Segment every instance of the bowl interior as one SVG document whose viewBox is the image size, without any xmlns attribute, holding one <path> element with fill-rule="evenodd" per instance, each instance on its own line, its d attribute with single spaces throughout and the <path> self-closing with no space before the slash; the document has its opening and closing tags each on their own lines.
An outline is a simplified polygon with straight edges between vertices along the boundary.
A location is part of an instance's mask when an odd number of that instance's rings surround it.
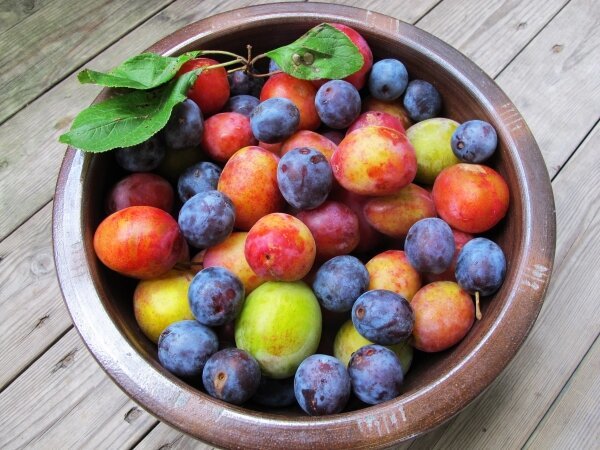
<svg viewBox="0 0 600 450">
<path fill-rule="evenodd" d="M 364 433 L 364 442 L 371 442 L 379 434 L 379 443 L 397 442 L 432 428 L 455 414 L 486 387 L 508 362 L 526 335 L 539 311 L 545 287 L 522 294 L 536 301 L 527 305 L 517 305 L 516 300 L 524 271 L 531 262 L 525 251 L 530 242 L 534 214 L 531 209 L 532 195 L 529 184 L 533 168 L 541 170 L 539 152 L 525 125 L 519 131 L 502 116 L 508 100 L 496 86 L 466 58 L 420 30 L 381 16 L 381 26 L 364 21 L 364 12 L 347 8 L 323 8 L 319 14 L 297 10 L 272 15 L 274 4 L 244 21 L 235 21 L 230 14 L 222 27 L 209 28 L 207 24 L 191 26 L 157 44 L 154 51 L 177 53 L 193 49 L 220 49 L 245 54 L 246 44 L 251 44 L 255 54 L 289 43 L 311 27 L 325 21 L 340 21 L 357 29 L 369 43 L 376 60 L 387 57 L 398 58 L 406 64 L 411 79 L 419 78 L 432 82 L 442 94 L 444 109 L 441 115 L 460 122 L 476 118 L 492 122 L 499 134 L 499 148 L 490 164 L 504 176 L 510 187 L 510 208 L 506 217 L 490 234 L 504 250 L 508 263 L 506 279 L 502 287 L 495 295 L 483 299 L 481 304 L 483 317 L 457 346 L 437 354 L 415 353 L 413 365 L 407 377 L 403 393 L 399 398 L 378 406 L 366 407 L 355 401 L 346 412 L 328 419 L 309 418 L 297 407 L 280 410 L 265 410 L 252 404 L 241 408 L 215 401 L 202 392 L 199 386 L 179 381 L 158 364 L 155 346 L 142 334 L 133 317 L 132 294 L 137 281 L 119 276 L 106 269 L 95 257 L 92 243 L 94 230 L 104 216 L 103 203 L 108 189 L 123 174 L 114 170 L 114 154 L 85 155 L 78 173 L 82 198 L 73 206 L 81 208 L 82 245 L 92 282 L 102 309 L 127 344 L 134 348 L 154 375 L 166 379 L 170 386 L 214 407 L 235 414 L 233 421 L 256 424 L 254 420 L 264 421 L 264 430 L 305 427 L 319 431 L 317 424 L 348 426 L 363 422 L 365 415 L 400 407 L 405 422 L 415 423 L 394 427 L 387 438 L 369 427 L 359 427 Z M 127 392 L 162 419 L 204 440 L 210 440 L 200 427 L 190 427 L 181 416 L 151 398 L 151 389 L 135 391 L 125 385 Z M 96 345 L 89 347 L 111 376 L 119 382 L 118 361 L 105 364 L 110 355 L 99 355 Z M 482 356 L 482 345 L 504 343 L 507 347 L 498 358 Z M 513 335 L 505 323 L 508 313 L 522 315 L 521 322 Z M 331 340 L 341 322 L 335 319 L 330 326 L 324 322 L 324 340 Z M 66 303 L 72 311 L 75 301 L 65 292 Z M 524 163 L 525 151 L 534 152 L 534 158 Z M 224 438 L 216 438 L 212 441 L 224 446 L 228 441 Z M 79 329 L 86 326 L 74 316 Z M 90 335 L 82 332 L 89 346 Z M 56 194 L 67 198 L 69 192 Z M 481 374 L 474 375 L 478 364 Z M 545 267 L 551 266 L 545 255 Z M 312 441 L 304 435 L 305 443 Z M 552 231 L 547 238 L 554 239 Z M 408 422 L 404 411 L 410 414 Z"/>
</svg>

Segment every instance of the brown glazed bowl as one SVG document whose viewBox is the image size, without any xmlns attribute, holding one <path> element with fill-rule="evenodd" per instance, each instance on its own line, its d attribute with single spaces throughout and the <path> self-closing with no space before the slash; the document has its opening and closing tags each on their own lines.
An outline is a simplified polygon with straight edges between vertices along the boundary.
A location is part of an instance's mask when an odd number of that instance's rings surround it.
<svg viewBox="0 0 600 450">
<path fill-rule="evenodd" d="M 508 257 L 507 277 L 498 293 L 483 301 L 483 320 L 477 321 L 465 339 L 452 349 L 433 355 L 417 354 L 401 396 L 376 406 L 352 408 L 347 412 L 325 417 L 308 417 L 298 407 L 280 411 L 228 405 L 169 374 L 158 364 L 156 347 L 144 337 L 133 318 L 132 293 L 136 281 L 112 274 L 96 259 L 92 244 L 93 232 L 103 216 L 103 197 L 115 179 L 110 152 L 96 156 L 68 148 L 59 176 L 54 207 L 53 230 L 55 261 L 63 295 L 76 327 L 99 364 L 126 393 L 155 416 L 190 435 L 222 448 L 313 448 L 331 449 L 387 447 L 427 432 L 455 415 L 488 387 L 511 360 L 529 332 L 540 311 L 552 268 L 555 248 L 555 216 L 552 191 L 544 161 L 528 127 L 509 99 L 484 72 L 453 48 L 420 29 L 387 16 L 345 6 L 301 2 L 263 5 L 224 13 L 194 23 L 157 42 L 149 51 L 172 55 L 198 48 L 231 50 L 244 55 L 248 42 L 259 52 L 287 44 L 320 22 L 340 22 L 355 28 L 368 40 L 376 59 L 393 56 L 405 62 L 411 77 L 432 81 L 441 92 L 445 107 L 442 115 L 460 121 L 477 118 L 489 121 L 497 129 L 500 145 L 491 164 L 504 176 L 510 187 L 510 211 L 493 235 Z"/>
</svg>

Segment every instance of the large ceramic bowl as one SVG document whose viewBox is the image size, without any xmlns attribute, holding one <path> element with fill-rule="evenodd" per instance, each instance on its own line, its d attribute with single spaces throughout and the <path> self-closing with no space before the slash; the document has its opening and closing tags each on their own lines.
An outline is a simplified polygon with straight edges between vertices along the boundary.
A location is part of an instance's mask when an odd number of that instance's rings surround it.
<svg viewBox="0 0 600 450">
<path fill-rule="evenodd" d="M 552 268 L 555 245 L 555 220 L 552 191 L 543 159 L 530 131 L 511 101 L 486 74 L 460 53 L 422 30 L 387 16 L 345 6 L 307 3 L 287 3 L 258 6 L 217 15 L 189 25 L 152 46 L 151 51 L 172 55 L 197 48 L 226 49 L 243 53 L 248 42 L 257 50 L 266 50 L 291 42 L 312 26 L 325 21 L 344 23 L 358 30 L 368 41 L 376 58 L 397 57 L 405 63 L 412 78 L 421 78 L 435 83 L 444 98 L 444 116 L 460 121 L 477 118 L 491 122 L 499 134 L 499 150 L 492 163 L 510 185 L 510 211 L 499 227 L 495 237 L 506 253 L 508 264 L 506 279 L 500 291 L 483 303 L 483 320 L 477 321 L 465 339 L 452 349 L 432 356 L 417 355 L 401 396 L 385 403 L 326 417 L 308 417 L 298 409 L 269 411 L 233 406 L 214 399 L 168 373 L 157 363 L 156 348 L 142 334 L 134 321 L 131 298 L 134 282 L 111 273 L 95 257 L 92 245 L 93 232 L 103 215 L 102 201 L 108 187 L 114 180 L 110 153 L 94 156 L 69 148 L 60 172 L 55 199 L 53 228 L 57 271 L 64 298 L 77 328 L 89 349 L 104 369 L 125 392 L 155 416 L 188 434 L 221 447 L 258 448 L 315 448 L 386 447 L 429 431 L 455 415 L 489 386 L 514 356 L 530 330 L 540 310 Z"/>
</svg>

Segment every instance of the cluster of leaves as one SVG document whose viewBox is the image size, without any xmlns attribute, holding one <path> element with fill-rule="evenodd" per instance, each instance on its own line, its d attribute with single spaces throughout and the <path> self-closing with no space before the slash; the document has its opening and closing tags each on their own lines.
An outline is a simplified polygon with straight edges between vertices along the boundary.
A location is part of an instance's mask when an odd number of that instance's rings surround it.
<svg viewBox="0 0 600 450">
<path fill-rule="evenodd" d="M 218 53 L 231 55 L 233 60 L 217 65 L 222 66 L 241 64 L 236 70 L 250 70 L 254 62 L 264 56 L 274 60 L 282 71 L 300 79 L 341 79 L 359 70 L 363 64 L 363 59 L 358 49 L 344 33 L 327 24 L 320 24 L 292 43 L 265 53 L 250 60 L 227 52 L 217 51 L 192 51 L 176 57 L 145 53 L 130 58 L 117 67 L 105 73 L 85 69 L 77 75 L 81 84 L 96 84 L 101 86 L 120 89 L 109 99 L 92 105 L 78 114 L 68 132 L 60 136 L 59 141 L 85 151 L 102 152 L 116 148 L 136 145 L 150 138 L 167 124 L 173 108 L 187 98 L 186 94 L 201 72 L 218 66 L 209 66 L 188 72 L 178 77 L 176 75 L 184 63 L 199 56 Z"/>
</svg>

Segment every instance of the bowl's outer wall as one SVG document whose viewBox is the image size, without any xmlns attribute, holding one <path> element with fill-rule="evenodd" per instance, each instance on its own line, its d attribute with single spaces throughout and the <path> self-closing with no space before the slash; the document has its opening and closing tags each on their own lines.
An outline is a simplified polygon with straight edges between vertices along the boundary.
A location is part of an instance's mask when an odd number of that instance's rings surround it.
<svg viewBox="0 0 600 450">
<path fill-rule="evenodd" d="M 389 402 L 328 417 L 312 418 L 293 410 L 281 414 L 251 410 L 219 402 L 167 373 L 156 361 L 156 348 L 142 335 L 132 316 L 130 294 L 136 282 L 116 276 L 102 266 L 94 255 L 92 243 L 93 233 L 101 217 L 102 199 L 112 180 L 105 178 L 112 156 L 108 154 L 93 156 L 69 148 L 59 175 L 54 207 L 53 234 L 57 272 L 64 298 L 77 328 L 94 357 L 122 389 L 154 415 L 189 434 L 222 447 L 259 448 L 311 448 L 386 447 L 426 432 L 452 417 L 485 389 L 511 360 L 527 335 L 540 310 L 553 265 L 555 242 L 555 218 L 552 191 L 543 158 L 525 122 L 508 98 L 484 73 L 465 57 L 436 38 L 412 26 L 386 16 L 346 6 L 321 4 L 285 3 L 252 7 L 214 16 L 191 25 L 157 43 L 150 50 L 158 53 L 173 54 L 196 48 L 224 48 L 243 53 L 247 42 L 264 51 L 289 42 L 312 26 L 325 21 L 345 23 L 359 31 L 369 42 L 376 57 L 397 57 L 405 62 L 412 78 L 421 78 L 434 82 L 445 101 L 444 115 L 460 121 L 472 118 L 483 118 L 495 125 L 501 144 L 493 163 L 511 186 L 511 208 L 495 237 L 505 251 L 509 263 L 506 280 L 500 291 L 483 304 L 484 319 L 476 323 L 466 339 L 453 349 L 431 357 L 413 367 L 402 396 Z"/>
</svg>

